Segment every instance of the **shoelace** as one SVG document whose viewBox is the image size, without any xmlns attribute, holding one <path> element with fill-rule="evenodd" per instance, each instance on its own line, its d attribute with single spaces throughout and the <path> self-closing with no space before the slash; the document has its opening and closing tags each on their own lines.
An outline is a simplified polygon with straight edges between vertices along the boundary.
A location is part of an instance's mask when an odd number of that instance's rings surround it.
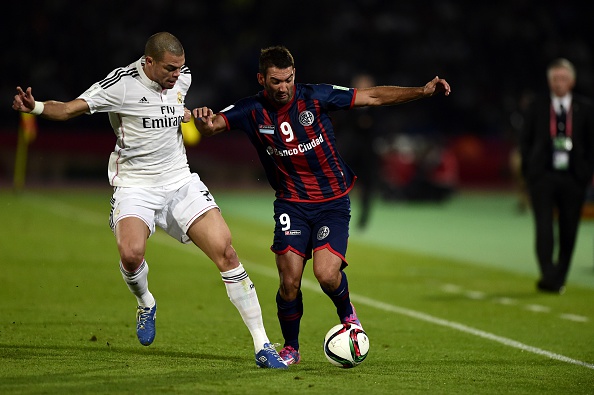
<svg viewBox="0 0 594 395">
<path fill-rule="evenodd" d="M 150 307 L 148 310 L 144 308 L 138 310 L 138 318 L 137 327 L 143 329 L 145 328 L 146 321 L 149 319 L 150 309 Z"/>
<path fill-rule="evenodd" d="M 287 355 L 291 355 L 292 358 L 293 356 L 293 352 L 297 352 L 296 351 L 295 349 L 291 347 L 290 349 L 288 348 L 283 348 L 279 354 L 282 358 L 283 357 Z"/>
</svg>

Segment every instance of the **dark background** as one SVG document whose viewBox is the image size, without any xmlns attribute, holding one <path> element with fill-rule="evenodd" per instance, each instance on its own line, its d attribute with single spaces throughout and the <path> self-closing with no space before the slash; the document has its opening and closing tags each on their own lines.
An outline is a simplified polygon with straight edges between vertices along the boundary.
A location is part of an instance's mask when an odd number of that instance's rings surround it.
<svg viewBox="0 0 594 395">
<path fill-rule="evenodd" d="M 192 71 L 193 83 L 186 101 L 189 107 L 207 105 L 217 111 L 242 97 L 256 93 L 260 88 L 256 80 L 259 49 L 276 44 L 286 45 L 295 56 L 297 82 L 330 83 L 348 86 L 356 73 L 370 72 L 380 85 L 421 86 L 438 74 L 452 85 L 452 95 L 415 102 L 385 110 L 386 134 L 408 134 L 434 137 L 454 148 L 460 162 L 461 182 L 505 183 L 509 178 L 506 158 L 517 133 L 522 102 L 532 94 L 546 92 L 546 65 L 556 57 L 568 57 L 576 66 L 578 77 L 576 92 L 594 98 L 594 23 L 591 3 L 580 1 L 553 2 L 529 0 L 479 2 L 471 1 L 309 1 L 234 0 L 212 1 L 66 1 L 55 0 L 7 5 L 2 19 L 3 43 L 0 92 L 4 105 L 0 107 L 0 181 L 9 183 L 19 115 L 10 108 L 16 85 L 33 87 L 35 99 L 70 101 L 115 68 L 129 64 L 142 55 L 146 39 L 157 31 L 169 31 L 178 37 L 186 49 L 186 63 Z M 61 123 L 39 120 L 39 134 L 31 146 L 30 178 L 99 178 L 105 182 L 107 157 L 115 141 L 105 113 Z M 187 148 L 191 163 L 200 171 L 208 170 L 207 160 L 218 167 L 246 160 L 249 167 L 253 162 L 252 152 L 239 132 L 202 141 L 198 146 Z M 55 162 L 62 162 L 50 175 L 43 172 Z"/>
</svg>

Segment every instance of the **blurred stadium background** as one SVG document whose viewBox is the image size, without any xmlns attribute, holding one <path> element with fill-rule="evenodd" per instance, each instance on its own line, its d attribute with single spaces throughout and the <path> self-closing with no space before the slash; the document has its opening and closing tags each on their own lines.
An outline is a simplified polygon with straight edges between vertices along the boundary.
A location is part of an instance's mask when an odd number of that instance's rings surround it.
<svg viewBox="0 0 594 395">
<path fill-rule="evenodd" d="M 514 151 L 523 106 L 531 95 L 547 91 L 545 69 L 552 58 L 568 57 L 578 69 L 577 93 L 594 98 L 594 26 L 590 3 L 580 0 L 552 1 L 524 0 L 504 1 L 432 0 L 410 1 L 153 0 L 105 1 L 44 0 L 3 4 L 0 25 L 4 37 L 0 85 L 0 197 L 3 216 L 0 243 L 2 335 L 0 358 L 7 361 L 0 373 L 0 388 L 21 393 L 77 392 L 133 393 L 149 374 L 165 392 L 197 389 L 232 393 L 238 380 L 261 390 L 261 377 L 244 368 L 243 353 L 220 339 L 220 327 L 230 331 L 229 343 L 238 337 L 229 321 L 237 318 L 234 311 L 221 313 L 224 298 L 202 299 L 222 284 L 216 275 L 202 276 L 203 270 L 217 270 L 195 250 L 157 234 L 149 258 L 164 265 L 151 277 L 163 303 L 163 345 L 154 352 L 138 351 L 126 303 L 133 303 L 117 272 L 117 252 L 107 225 L 110 192 L 106 163 L 116 141 L 105 113 L 60 123 L 37 119 L 37 133 L 29 143 L 26 185 L 32 192 L 12 194 L 19 116 L 11 107 L 16 85 L 32 87 L 36 100 L 71 100 L 116 67 L 127 65 L 141 56 L 146 39 L 157 31 L 170 31 L 182 40 L 193 79 L 187 106 L 207 105 L 216 111 L 261 89 L 256 80 L 259 49 L 270 45 L 285 44 L 296 58 L 297 82 L 350 84 L 354 75 L 368 72 L 378 83 L 419 87 L 436 75 L 446 78 L 454 89 L 450 97 L 438 97 L 373 112 L 379 126 L 370 139 L 353 138 L 351 112 L 335 113 L 338 140 L 349 163 L 368 141 L 380 163 L 373 218 L 369 227 L 360 232 L 353 221 L 349 250 L 353 283 L 369 329 L 380 339 L 399 334 L 394 346 L 384 347 L 350 378 L 324 370 L 327 363 L 314 353 L 297 373 L 266 381 L 269 387 L 321 394 L 334 377 L 355 390 L 380 383 L 393 392 L 428 393 L 592 393 L 592 375 L 581 367 L 514 349 L 378 309 L 361 301 L 372 298 L 476 328 L 581 361 L 592 364 L 592 240 L 594 221 L 584 221 L 570 273 L 571 286 L 562 299 L 534 292 L 537 271 L 532 244 L 532 223 L 529 215 L 516 215 L 518 181 L 514 172 Z M 270 335 L 281 338 L 274 317 L 275 274 L 269 249 L 272 195 L 252 146 L 241 132 L 230 132 L 187 146 L 189 162 L 214 192 L 234 235 L 234 243 L 258 285 Z M 329 311 L 310 288 L 305 347 L 319 349 L 316 334 L 325 332 Z M 211 310 L 216 324 L 204 326 L 209 335 L 198 338 L 186 328 L 201 326 Z M 443 200 L 454 196 L 447 204 L 393 204 L 394 200 Z M 178 304 L 195 290 L 200 300 Z M 357 219 L 361 205 L 353 204 L 353 220 Z"/>
<path fill-rule="evenodd" d="M 545 69 L 550 60 L 563 55 L 575 63 L 578 73 L 577 92 L 594 98 L 594 29 L 588 4 L 577 0 L 560 2 L 531 0 L 482 2 L 445 0 L 409 2 L 372 0 L 338 2 L 303 0 L 298 2 L 262 0 L 182 1 L 171 2 L 163 0 L 87 2 L 56 0 L 34 2 L 32 7 L 8 6 L 2 25 L 5 39 L 0 91 L 5 103 L 0 108 L 0 186 L 11 186 L 19 117 L 10 107 L 16 86 L 31 86 L 37 100 L 71 100 L 116 67 L 130 63 L 142 55 L 145 39 L 154 32 L 168 30 L 180 38 L 187 52 L 187 64 L 193 72 L 193 85 L 187 99 L 188 106 L 207 105 L 216 110 L 260 89 L 255 78 L 260 47 L 284 43 L 296 57 L 297 82 L 349 84 L 356 73 L 373 74 L 378 84 L 420 86 L 437 74 L 451 82 L 452 96 L 410 103 L 396 109 L 381 109 L 381 130 L 374 136 L 376 151 L 381 161 L 380 185 L 386 197 L 403 197 L 398 189 L 414 177 L 415 167 L 434 166 L 424 177 L 447 183 L 448 188 L 480 187 L 509 188 L 515 184 L 510 159 L 521 118 L 520 109 L 528 96 L 546 90 Z M 78 182 L 106 184 L 106 162 L 115 142 L 105 114 L 58 123 L 38 120 L 38 134 L 29 147 L 27 183 L 49 185 Z M 240 131 L 208 139 L 188 148 L 191 166 L 209 182 L 240 186 L 266 183 L 254 152 Z M 336 112 L 337 123 L 344 115 Z"/>
</svg>

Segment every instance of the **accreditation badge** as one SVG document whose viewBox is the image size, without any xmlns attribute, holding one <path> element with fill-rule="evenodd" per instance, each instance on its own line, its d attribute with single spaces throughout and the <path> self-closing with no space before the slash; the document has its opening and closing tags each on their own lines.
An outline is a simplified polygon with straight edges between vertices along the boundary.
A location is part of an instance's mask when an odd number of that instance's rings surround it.
<svg viewBox="0 0 594 395">
<path fill-rule="evenodd" d="M 569 167 L 570 152 L 574 146 L 570 137 L 562 136 L 558 136 L 553 139 L 553 156 L 552 160 L 554 170 L 567 170 Z"/>
</svg>

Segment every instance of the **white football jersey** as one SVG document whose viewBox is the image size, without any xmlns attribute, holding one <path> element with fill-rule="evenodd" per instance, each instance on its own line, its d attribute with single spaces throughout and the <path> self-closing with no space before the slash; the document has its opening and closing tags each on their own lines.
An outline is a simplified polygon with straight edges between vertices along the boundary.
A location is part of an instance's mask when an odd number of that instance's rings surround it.
<svg viewBox="0 0 594 395">
<path fill-rule="evenodd" d="M 175 183 L 191 175 L 188 164 L 180 126 L 183 119 L 185 98 L 191 83 L 191 72 L 184 64 L 176 84 L 172 89 L 165 90 L 157 83 L 148 78 L 143 70 L 144 56 L 142 58 L 126 67 L 117 68 L 104 79 L 94 84 L 79 97 L 88 103 L 91 114 L 98 112 L 108 112 L 111 125 L 117 138 L 114 152 L 110 155 L 108 173 L 110 184 L 114 186 L 124 186 L 153 187 Z"/>
</svg>

